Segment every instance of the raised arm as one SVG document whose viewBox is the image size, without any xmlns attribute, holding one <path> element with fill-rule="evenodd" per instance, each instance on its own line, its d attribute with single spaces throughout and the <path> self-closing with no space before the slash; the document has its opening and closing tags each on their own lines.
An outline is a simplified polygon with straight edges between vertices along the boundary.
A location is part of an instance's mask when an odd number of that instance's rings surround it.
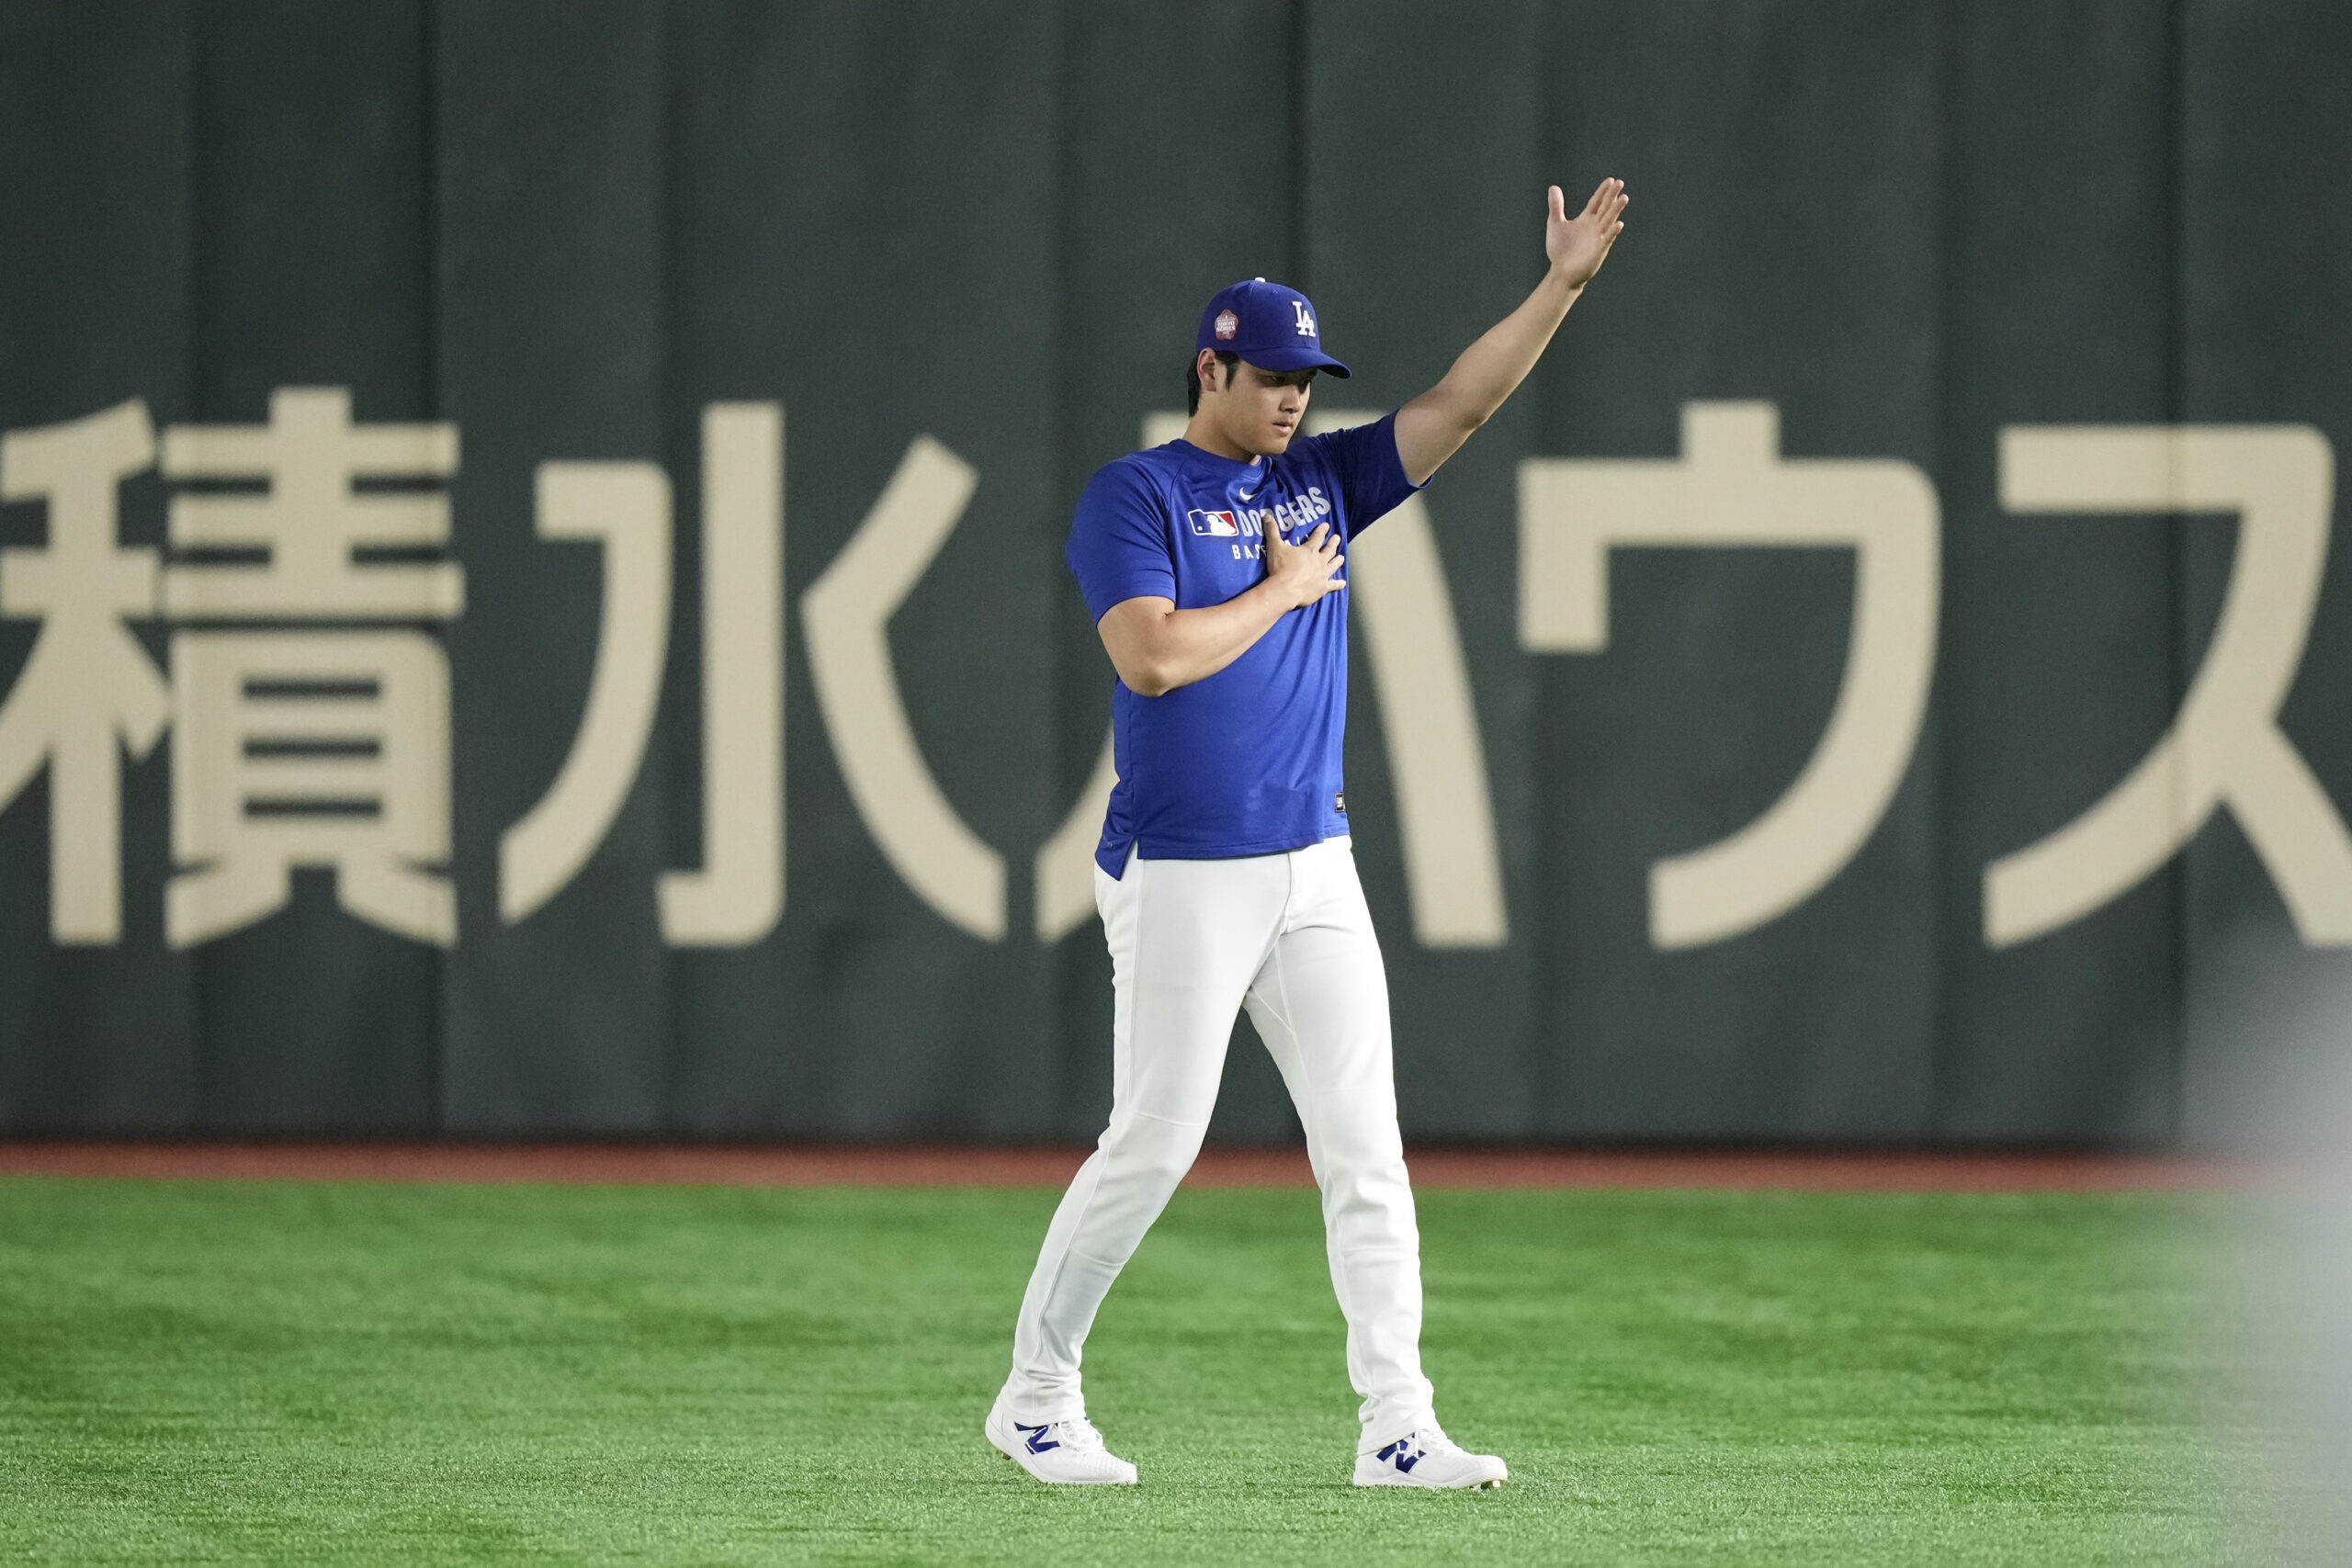
<svg viewBox="0 0 2352 1568">
<path fill-rule="evenodd" d="M 1523 303 L 1464 350 L 1441 381 L 1400 409 L 1396 421 L 1396 443 L 1406 473 L 1416 485 L 1424 483 L 1501 405 L 1530 372 L 1566 315 L 1601 265 L 1623 226 L 1621 217 L 1630 200 L 1620 179 L 1603 179 L 1581 213 L 1568 217 L 1560 186 L 1549 186 L 1545 247 L 1549 264 L 1545 276 Z"/>
</svg>

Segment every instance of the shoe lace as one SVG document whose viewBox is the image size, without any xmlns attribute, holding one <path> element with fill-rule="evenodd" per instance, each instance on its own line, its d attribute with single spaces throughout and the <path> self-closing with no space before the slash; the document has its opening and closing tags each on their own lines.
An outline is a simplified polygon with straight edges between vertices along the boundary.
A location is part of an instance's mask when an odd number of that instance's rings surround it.
<svg viewBox="0 0 2352 1568">
<path fill-rule="evenodd" d="M 1052 1436 L 1065 1447 L 1074 1450 L 1102 1450 L 1105 1447 L 1104 1440 L 1087 1417 L 1080 1416 L 1054 1423 Z"/>
<path fill-rule="evenodd" d="M 1423 1456 L 1464 1451 L 1439 1427 L 1432 1423 L 1406 1435 L 1396 1447 L 1403 1451 L 1417 1451 Z"/>
</svg>

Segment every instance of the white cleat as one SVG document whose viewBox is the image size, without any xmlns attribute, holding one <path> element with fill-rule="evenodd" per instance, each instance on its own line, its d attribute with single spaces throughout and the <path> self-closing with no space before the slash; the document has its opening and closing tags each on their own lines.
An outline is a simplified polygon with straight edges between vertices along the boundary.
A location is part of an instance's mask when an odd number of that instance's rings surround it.
<svg viewBox="0 0 2352 1568">
<path fill-rule="evenodd" d="M 1000 1402 L 990 1412 L 983 1427 L 991 1445 L 1039 1481 L 1057 1484 L 1136 1484 L 1138 1472 L 1133 1464 L 1109 1452 L 1101 1435 L 1084 1416 L 1035 1425 L 1018 1423 Z"/>
<path fill-rule="evenodd" d="M 1508 1476 L 1508 1468 L 1499 1457 L 1466 1452 L 1432 1424 L 1372 1452 L 1358 1455 L 1352 1483 L 1358 1486 L 1419 1487 L 1431 1489 L 1498 1489 Z"/>
</svg>

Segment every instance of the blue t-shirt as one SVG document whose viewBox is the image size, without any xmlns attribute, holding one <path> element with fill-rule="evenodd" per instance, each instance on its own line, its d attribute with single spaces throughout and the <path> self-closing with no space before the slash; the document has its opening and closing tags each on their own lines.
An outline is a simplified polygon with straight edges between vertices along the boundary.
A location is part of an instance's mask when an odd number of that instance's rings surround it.
<svg viewBox="0 0 2352 1568">
<path fill-rule="evenodd" d="M 1147 859 L 1212 859 L 1285 852 L 1346 831 L 1341 763 L 1347 676 L 1346 589 L 1283 615 L 1261 639 L 1218 673 L 1152 698 L 1114 682 L 1113 710 L 1116 774 L 1096 860 L 1112 877 L 1121 876 L 1130 844 Z M 1274 525 L 1294 544 L 1325 523 L 1347 544 L 1416 490 L 1402 469 L 1391 414 L 1374 423 L 1294 441 L 1284 454 L 1248 463 L 1219 457 L 1181 440 L 1120 458 L 1098 471 L 1080 498 L 1065 555 L 1096 621 L 1120 602 L 1141 596 L 1165 597 L 1182 610 L 1222 604 L 1262 581 L 1261 531 Z"/>
</svg>

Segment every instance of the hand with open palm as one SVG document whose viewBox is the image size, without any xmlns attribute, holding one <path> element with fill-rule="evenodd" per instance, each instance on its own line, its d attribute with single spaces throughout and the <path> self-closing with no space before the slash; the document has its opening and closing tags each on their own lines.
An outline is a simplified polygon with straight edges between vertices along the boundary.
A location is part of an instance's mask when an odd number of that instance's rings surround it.
<svg viewBox="0 0 2352 1568">
<path fill-rule="evenodd" d="M 1602 180 L 1583 209 L 1572 218 L 1566 213 L 1564 193 L 1557 185 L 1549 187 L 1545 247 L 1553 270 L 1571 287 L 1579 288 L 1599 271 L 1623 226 L 1622 216 L 1629 201 L 1622 180 L 1611 177 Z"/>
</svg>

